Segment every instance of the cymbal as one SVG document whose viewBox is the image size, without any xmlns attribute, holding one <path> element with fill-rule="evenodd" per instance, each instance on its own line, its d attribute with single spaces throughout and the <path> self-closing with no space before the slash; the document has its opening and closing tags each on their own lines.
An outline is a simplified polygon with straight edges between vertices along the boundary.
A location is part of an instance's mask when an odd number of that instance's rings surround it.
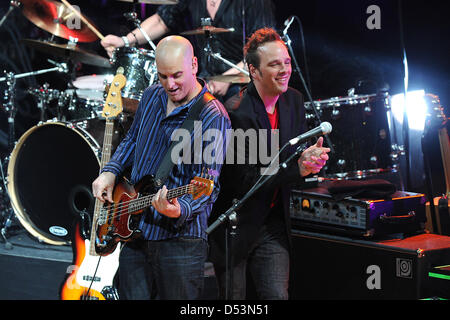
<svg viewBox="0 0 450 320">
<path fill-rule="evenodd" d="M 110 68 L 111 66 L 109 59 L 103 57 L 93 53 L 84 50 L 79 48 L 72 44 L 57 44 L 50 42 L 46 42 L 37 40 L 29 39 L 24 39 L 20 40 L 27 45 L 37 50 L 42 52 L 51 54 L 56 56 L 68 58 L 75 61 L 99 67 Z"/>
<path fill-rule="evenodd" d="M 178 2 L 178 0 L 117 0 L 120 1 L 124 2 L 141 3 L 147 4 L 164 5 L 177 4 Z"/>
<path fill-rule="evenodd" d="M 230 28 L 224 29 L 226 28 L 220 28 L 206 25 L 193 30 L 186 31 L 179 33 L 182 35 L 197 35 L 209 33 L 213 34 L 217 33 L 232 32 L 234 31 L 234 28 Z"/>
<path fill-rule="evenodd" d="M 26 18 L 40 28 L 45 30 L 57 36 L 67 39 L 71 37 L 78 39 L 78 42 L 92 42 L 98 40 L 98 36 L 78 17 L 68 8 L 62 3 L 50 0 L 20 0 L 23 4 L 22 12 Z M 87 18 L 86 20 L 93 25 Z"/>
<path fill-rule="evenodd" d="M 250 78 L 247 76 L 241 73 L 240 74 L 230 75 L 220 75 L 208 77 L 207 80 L 211 80 L 220 82 L 224 82 L 238 84 L 243 84 L 248 83 L 250 82 Z"/>
</svg>

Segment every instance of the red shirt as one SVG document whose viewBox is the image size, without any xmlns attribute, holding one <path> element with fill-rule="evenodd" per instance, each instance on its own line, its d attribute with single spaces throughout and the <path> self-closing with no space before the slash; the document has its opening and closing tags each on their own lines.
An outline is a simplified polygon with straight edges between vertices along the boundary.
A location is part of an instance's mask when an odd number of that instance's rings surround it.
<svg viewBox="0 0 450 320">
<path fill-rule="evenodd" d="M 278 115 L 278 106 L 276 105 L 272 114 L 268 113 L 267 113 L 272 129 L 278 129 L 279 118 Z"/>
<path fill-rule="evenodd" d="M 276 105 L 272 114 L 268 113 L 267 113 L 272 130 L 277 129 L 278 129 L 279 122 L 278 111 L 278 105 Z M 272 208 L 275 206 L 277 198 L 278 190 L 277 188 L 272 199 L 272 202 L 270 207 Z"/>
</svg>

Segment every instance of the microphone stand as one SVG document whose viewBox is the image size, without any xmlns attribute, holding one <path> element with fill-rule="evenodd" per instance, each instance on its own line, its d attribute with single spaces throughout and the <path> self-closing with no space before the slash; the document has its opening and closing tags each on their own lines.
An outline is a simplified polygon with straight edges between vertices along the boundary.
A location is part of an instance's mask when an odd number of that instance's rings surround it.
<svg viewBox="0 0 450 320">
<path fill-rule="evenodd" d="M 251 189 L 240 200 L 234 199 L 233 204 L 227 211 L 219 216 L 218 219 L 211 224 L 206 231 L 207 235 L 215 230 L 218 226 L 227 221 L 225 250 L 226 252 L 226 268 L 225 272 L 226 276 L 226 282 L 225 295 L 227 300 L 231 300 L 233 289 L 233 253 L 232 255 L 233 247 L 233 240 L 236 234 L 237 222 L 237 216 L 236 211 L 239 210 L 248 199 L 275 175 L 266 175 L 261 177 Z M 289 162 L 291 161 L 304 151 L 304 146 L 302 143 L 288 159 L 279 165 L 278 169 L 286 169 Z M 275 158 L 284 150 L 288 143 L 282 147 Z"/>
<path fill-rule="evenodd" d="M 317 124 L 321 123 L 320 115 L 319 114 L 316 108 L 311 94 L 299 67 L 298 63 L 295 57 L 291 44 L 291 40 L 287 32 L 284 32 L 283 38 L 285 38 L 285 42 L 287 46 L 297 72 L 300 78 L 306 93 L 311 104 L 312 109 L 315 114 L 317 121 L 316 125 Z M 332 143 L 331 140 L 327 134 L 325 138 L 328 145 L 330 149 L 331 153 L 334 153 L 334 148 Z"/>
</svg>

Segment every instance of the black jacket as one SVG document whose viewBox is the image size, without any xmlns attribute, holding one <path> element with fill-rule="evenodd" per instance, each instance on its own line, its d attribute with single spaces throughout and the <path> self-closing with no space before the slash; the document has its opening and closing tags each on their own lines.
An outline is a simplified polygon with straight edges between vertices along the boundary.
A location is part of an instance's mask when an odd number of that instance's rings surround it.
<svg viewBox="0 0 450 320">
<path fill-rule="evenodd" d="M 285 170 L 281 170 L 249 199 L 237 213 L 238 217 L 238 222 L 233 251 L 233 259 L 235 264 L 239 263 L 247 254 L 249 249 L 256 239 L 260 229 L 268 215 L 275 190 L 278 189 L 282 204 L 287 234 L 290 235 L 289 200 L 292 184 L 300 183 L 304 180 L 300 175 L 296 158 Z M 215 203 L 209 221 L 210 225 L 223 213 L 231 207 L 233 199 L 241 199 L 260 177 L 262 165 L 259 158 L 256 164 L 249 164 L 247 158 L 245 164 L 231 164 L 227 162 L 222 169 L 220 179 L 221 191 Z M 254 86 L 251 82 L 246 89 L 241 92 L 239 98 L 233 106 L 227 106 L 233 129 L 241 129 L 245 131 L 249 129 L 267 129 L 270 133 L 271 126 L 263 103 Z M 305 110 L 301 93 L 294 89 L 290 88 L 281 95 L 278 101 L 280 148 L 286 144 L 289 140 L 306 131 Z M 225 223 L 209 234 L 210 246 L 210 259 L 217 267 L 225 265 Z M 294 153 L 297 145 L 284 150 L 280 156 L 280 163 Z M 229 145 L 227 152 L 242 152 L 237 144 L 233 146 Z M 269 146 L 266 150 L 270 150 L 270 141 Z M 245 156 L 248 158 L 248 151 Z"/>
</svg>

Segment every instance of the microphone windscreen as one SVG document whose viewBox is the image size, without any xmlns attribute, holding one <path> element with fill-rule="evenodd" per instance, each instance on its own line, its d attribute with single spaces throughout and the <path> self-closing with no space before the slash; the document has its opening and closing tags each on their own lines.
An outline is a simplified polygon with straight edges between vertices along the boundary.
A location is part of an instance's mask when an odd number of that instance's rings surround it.
<svg viewBox="0 0 450 320">
<path fill-rule="evenodd" d="M 324 122 L 320 124 L 322 131 L 322 132 L 325 136 L 325 134 L 329 134 L 332 130 L 332 125 L 328 122 Z"/>
</svg>

